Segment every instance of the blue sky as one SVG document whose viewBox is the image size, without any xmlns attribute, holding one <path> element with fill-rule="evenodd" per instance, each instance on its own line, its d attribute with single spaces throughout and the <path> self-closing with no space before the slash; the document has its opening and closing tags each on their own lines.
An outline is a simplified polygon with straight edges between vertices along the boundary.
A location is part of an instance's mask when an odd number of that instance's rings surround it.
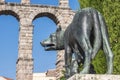
<svg viewBox="0 0 120 80">
<path fill-rule="evenodd" d="M 16 19 L 16 18 L 10 15 L 0 15 L 0 76 L 5 76 L 10 78 L 15 79 L 16 75 L 16 63 L 18 56 L 18 47 L 19 29 L 19 23 Z M 56 51 L 44 51 L 44 48 L 39 44 L 40 42 L 41 41 L 47 38 L 51 33 L 55 32 L 55 31 L 57 27 L 55 23 L 50 19 L 46 17 L 42 17 L 35 19 L 33 22 L 34 27 L 33 42 L 33 51 L 34 65 L 34 72 L 44 72 L 48 70 L 48 69 L 52 69 L 55 68 L 56 58 Z M 31 0 L 31 3 L 34 4 L 39 4 L 52 5 L 57 6 L 58 4 L 58 0 Z M 79 9 L 79 5 L 77 1 L 78 0 L 70 0 L 69 4 L 72 10 L 77 10 Z M 20 0 L 6 0 L 6 2 L 15 2 L 20 3 Z"/>
</svg>

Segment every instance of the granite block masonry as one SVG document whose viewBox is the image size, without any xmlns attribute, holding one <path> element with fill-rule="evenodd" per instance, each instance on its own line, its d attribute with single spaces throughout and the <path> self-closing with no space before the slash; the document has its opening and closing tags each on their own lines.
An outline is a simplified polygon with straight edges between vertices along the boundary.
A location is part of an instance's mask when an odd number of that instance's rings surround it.
<svg viewBox="0 0 120 80">
<path fill-rule="evenodd" d="M 21 3 L 8 3 L 4 1 L 6 0 L 0 0 L 0 15 L 11 15 L 15 17 L 18 21 L 20 26 L 19 27 L 19 35 L 18 55 L 18 59 L 16 63 L 16 80 L 32 80 L 33 76 L 33 68 L 34 60 L 32 56 L 33 37 L 34 36 L 33 33 L 34 25 L 32 23 L 34 19 L 45 16 L 53 20 L 57 26 L 61 26 L 62 29 L 66 29 L 66 28 L 71 22 L 75 13 L 70 9 L 69 4 L 69 0 L 59 0 L 59 4 L 58 6 L 46 5 L 42 5 L 30 4 L 30 0 L 21 0 Z M 62 72 L 64 64 L 64 51 L 58 51 L 57 55 L 56 68 L 56 76 L 58 80 L 62 75 Z"/>
</svg>

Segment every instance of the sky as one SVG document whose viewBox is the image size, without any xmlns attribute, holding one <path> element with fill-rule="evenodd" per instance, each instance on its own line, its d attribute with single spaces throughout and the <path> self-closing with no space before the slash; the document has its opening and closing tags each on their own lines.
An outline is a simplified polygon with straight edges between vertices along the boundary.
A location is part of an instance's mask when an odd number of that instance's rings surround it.
<svg viewBox="0 0 120 80">
<path fill-rule="evenodd" d="M 0 15 L 0 76 L 3 76 L 14 79 L 15 80 L 16 76 L 16 63 L 18 56 L 18 47 L 19 29 L 19 23 L 16 19 L 16 18 L 10 15 Z M 50 18 L 46 17 L 42 17 L 35 19 L 33 22 L 34 27 L 33 40 L 33 50 L 32 54 L 34 59 L 34 73 L 39 72 L 45 72 L 49 69 L 53 69 L 57 66 L 55 66 L 57 53 L 56 51 L 45 51 L 43 47 L 40 45 L 40 41 L 44 40 L 44 39 L 48 38 L 51 33 L 55 32 L 57 27 L 55 23 Z M 58 4 L 58 0 L 31 0 L 31 4 L 35 4 L 52 5 L 57 6 Z M 69 0 L 69 4 L 71 9 L 73 10 L 77 10 L 79 9 L 79 5 L 77 0 Z M 20 0 L 4 0 L 7 2 L 13 2 L 20 3 Z"/>
</svg>

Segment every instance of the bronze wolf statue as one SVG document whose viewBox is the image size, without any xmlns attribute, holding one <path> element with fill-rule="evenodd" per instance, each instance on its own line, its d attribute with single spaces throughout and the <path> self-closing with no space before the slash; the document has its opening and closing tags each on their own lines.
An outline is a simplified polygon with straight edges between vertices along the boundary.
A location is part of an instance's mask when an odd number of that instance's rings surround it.
<svg viewBox="0 0 120 80">
<path fill-rule="evenodd" d="M 103 50 L 106 56 L 107 64 L 107 74 L 111 74 L 113 71 L 113 54 L 110 48 L 110 44 L 108 36 L 108 33 L 105 21 L 102 15 L 96 10 L 92 8 L 85 8 L 80 11 L 76 12 L 75 16 L 74 16 L 73 20 L 70 25 L 69 25 L 65 31 L 60 30 L 62 29 L 56 29 L 58 30 L 54 33 L 47 39 L 42 42 L 41 43 L 42 46 L 45 47 L 45 50 L 60 50 L 65 49 L 65 60 L 66 78 L 67 78 L 73 75 L 71 70 L 72 62 L 72 58 L 73 52 L 76 56 L 75 55 L 75 59 L 76 57 L 78 64 L 81 60 L 83 64 L 83 70 L 79 72 L 81 73 L 79 74 L 85 74 L 89 73 L 90 70 L 91 60 L 94 59 L 95 56 L 100 49 L 104 49 Z"/>
</svg>

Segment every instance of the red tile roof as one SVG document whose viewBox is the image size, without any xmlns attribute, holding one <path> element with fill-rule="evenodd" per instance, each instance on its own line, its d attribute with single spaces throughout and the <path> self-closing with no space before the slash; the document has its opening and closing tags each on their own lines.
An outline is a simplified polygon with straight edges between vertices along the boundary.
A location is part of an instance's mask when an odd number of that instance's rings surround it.
<svg viewBox="0 0 120 80">
<path fill-rule="evenodd" d="M 6 77 L 0 76 L 0 78 L 2 78 L 4 80 L 14 80 Z"/>
</svg>

